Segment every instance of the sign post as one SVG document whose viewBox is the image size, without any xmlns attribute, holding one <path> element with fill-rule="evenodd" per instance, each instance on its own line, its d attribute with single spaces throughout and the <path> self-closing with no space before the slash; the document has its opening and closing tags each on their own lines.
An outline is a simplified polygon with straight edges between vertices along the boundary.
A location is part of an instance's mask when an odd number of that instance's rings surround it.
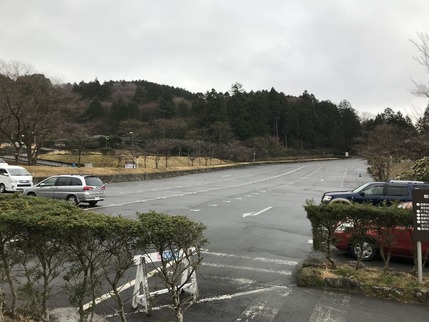
<svg viewBox="0 0 429 322">
<path fill-rule="evenodd" d="M 137 267 L 132 303 L 132 306 L 135 310 L 139 305 L 143 307 L 144 312 L 149 316 L 152 309 L 151 306 L 151 298 L 156 295 L 169 293 L 167 288 L 151 292 L 149 291 L 148 274 L 146 264 L 153 264 L 162 260 L 169 261 L 170 267 L 174 265 L 174 260 L 178 260 L 182 263 L 179 264 L 184 267 L 181 273 L 180 282 L 182 291 L 191 294 L 193 302 L 197 301 L 198 297 L 198 289 L 195 269 L 191 268 L 190 257 L 195 250 L 192 248 L 186 251 L 189 257 L 185 256 L 184 251 L 180 250 L 176 252 L 167 251 L 162 254 L 156 252 L 143 255 L 138 255 L 134 257 L 134 261 Z"/>
<path fill-rule="evenodd" d="M 422 241 L 426 241 L 429 240 L 429 189 L 421 189 L 415 188 L 412 193 L 413 215 L 413 238 L 417 243 L 418 277 L 418 282 L 422 285 Z"/>
</svg>

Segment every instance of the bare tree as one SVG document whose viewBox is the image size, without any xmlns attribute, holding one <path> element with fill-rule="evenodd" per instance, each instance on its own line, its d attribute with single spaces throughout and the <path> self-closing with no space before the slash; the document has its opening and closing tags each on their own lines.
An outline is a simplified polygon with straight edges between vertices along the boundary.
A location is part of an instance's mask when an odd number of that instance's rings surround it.
<svg viewBox="0 0 429 322">
<path fill-rule="evenodd" d="M 428 104 L 425 110 L 422 114 L 416 111 L 415 110 L 416 126 L 419 135 L 412 138 L 412 146 L 418 151 L 420 151 L 422 157 L 426 155 L 429 148 L 428 142 L 429 132 L 429 106 Z M 429 35 L 426 33 L 417 33 L 418 40 L 410 40 L 417 50 L 420 55 L 413 57 L 417 62 L 425 68 L 426 72 L 429 72 Z M 414 89 L 411 90 L 411 93 L 417 96 L 429 98 L 429 87 L 428 83 L 417 82 L 413 80 L 414 85 Z"/>
<path fill-rule="evenodd" d="M 88 125 L 82 124 L 72 123 L 68 123 L 63 126 L 61 134 L 69 140 L 71 148 L 76 150 L 78 154 L 77 166 L 80 167 L 81 163 L 81 156 L 91 140 L 91 137 L 89 133 L 90 130 Z"/>
<path fill-rule="evenodd" d="M 367 144 L 363 148 L 362 153 L 367 159 L 373 173 L 373 176 L 378 180 L 385 180 L 390 178 L 390 171 L 393 162 L 397 162 L 405 153 L 404 147 L 405 141 L 403 133 L 396 126 L 388 124 L 379 124 L 371 133 L 368 138 Z"/>
<path fill-rule="evenodd" d="M 428 73 L 429 71 L 429 34 L 425 33 L 418 32 L 417 34 L 418 40 L 410 40 L 414 45 L 417 49 L 420 55 L 413 58 L 425 68 Z M 415 88 L 410 92 L 413 94 L 418 96 L 429 97 L 429 88 L 428 84 L 423 83 L 415 81 L 413 81 Z"/>
<path fill-rule="evenodd" d="M 61 86 L 55 85 L 42 74 L 36 74 L 29 65 L 17 62 L 6 63 L 0 60 L 0 132 L 11 144 L 15 151 L 15 156 L 16 162 L 18 162 L 21 151 L 25 146 L 29 164 L 34 164 L 43 143 L 55 130 L 61 122 L 58 120 L 61 118 L 60 107 L 63 102 L 64 95 Z"/>
</svg>

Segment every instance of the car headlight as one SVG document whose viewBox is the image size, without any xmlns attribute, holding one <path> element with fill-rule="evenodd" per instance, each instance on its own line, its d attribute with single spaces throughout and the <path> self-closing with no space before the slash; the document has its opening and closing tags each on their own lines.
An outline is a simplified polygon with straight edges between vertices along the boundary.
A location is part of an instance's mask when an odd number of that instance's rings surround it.
<svg viewBox="0 0 429 322">
<path fill-rule="evenodd" d="M 322 201 L 323 202 L 330 202 L 332 200 L 332 196 L 326 195 L 327 196 L 323 196 Z"/>
<path fill-rule="evenodd" d="M 350 221 L 341 222 L 339 226 L 334 230 L 336 231 L 344 231 L 353 227 L 354 226 L 353 221 L 349 220 Z"/>
</svg>

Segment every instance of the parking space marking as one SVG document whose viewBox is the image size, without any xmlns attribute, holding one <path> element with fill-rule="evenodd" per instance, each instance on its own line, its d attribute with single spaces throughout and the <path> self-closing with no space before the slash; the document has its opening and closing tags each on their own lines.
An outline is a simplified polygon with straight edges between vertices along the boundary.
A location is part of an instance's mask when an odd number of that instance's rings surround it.
<svg viewBox="0 0 429 322">
<path fill-rule="evenodd" d="M 351 297 L 350 295 L 338 293 L 328 292 L 324 292 L 320 300 L 316 305 L 310 317 L 309 322 L 346 322 L 346 316 Z"/>
<path fill-rule="evenodd" d="M 255 271 L 265 273 L 271 273 L 289 276 L 293 273 L 292 272 L 288 270 L 286 271 L 282 270 L 266 269 L 256 268 L 244 266 L 229 265 L 210 263 L 206 263 L 202 262 L 201 265 L 204 266 L 220 268 L 238 269 L 241 270 Z"/>
<path fill-rule="evenodd" d="M 234 293 L 230 294 L 226 294 L 207 298 L 199 299 L 196 304 L 201 303 L 219 301 L 231 299 L 238 297 L 240 297 L 259 293 L 276 291 L 280 291 L 282 292 L 282 296 L 286 296 L 290 294 L 291 290 L 289 287 L 285 286 L 271 286 L 269 287 L 261 288 L 253 290 Z M 172 307 L 172 305 L 160 305 L 162 306 L 157 306 L 152 308 L 152 310 L 159 310 Z"/>
<path fill-rule="evenodd" d="M 305 168 L 305 165 L 300 167 L 281 174 L 270 177 L 265 177 L 265 178 L 252 181 L 243 183 L 212 188 L 199 190 L 180 194 L 176 194 L 159 197 L 131 201 L 118 204 L 110 204 L 99 206 L 98 205 L 97 209 L 102 209 L 107 208 L 127 205 L 131 204 L 142 203 L 164 199 L 179 197 L 182 197 L 190 195 L 199 193 L 203 193 L 220 190 L 231 188 L 235 188 L 249 185 L 261 182 L 278 178 L 301 170 Z M 246 197 L 252 197 L 252 195 L 246 195 Z"/>
<path fill-rule="evenodd" d="M 289 288 L 286 293 L 281 293 L 272 291 L 261 299 L 254 297 L 255 301 L 250 300 L 250 304 L 240 315 L 235 321 L 237 322 L 246 321 L 244 322 L 256 321 L 272 322 L 277 316 L 281 308 L 285 303 L 285 297 L 289 295 L 291 291 Z"/>
<path fill-rule="evenodd" d="M 287 296 L 291 291 L 290 287 L 278 285 L 270 285 L 270 286 L 247 291 L 221 295 L 209 298 L 201 299 L 197 302 L 205 302 L 218 301 L 257 293 L 273 291 L 275 290 L 280 291 L 283 296 Z M 272 259 L 260 257 L 256 257 L 244 256 L 232 254 L 215 252 L 211 252 L 206 249 L 203 254 L 219 257 L 249 260 L 258 262 L 276 264 L 280 265 L 295 266 L 298 262 L 278 259 Z M 289 270 L 266 269 L 247 266 L 226 265 L 214 263 L 203 262 L 199 265 L 208 267 L 223 268 L 265 273 L 278 274 L 285 276 L 291 276 L 293 268 Z M 122 292 L 134 286 L 135 284 L 135 278 L 118 288 L 119 292 Z M 95 300 L 96 305 L 112 297 L 112 293 L 108 292 Z M 228 277 L 231 281 L 249 284 L 249 281 L 254 282 L 251 280 L 240 278 L 232 278 Z M 153 277 L 157 272 L 155 269 L 148 273 L 148 278 Z M 168 304 L 163 306 L 154 307 L 153 310 L 158 310 L 164 308 L 170 307 Z M 88 303 L 84 306 L 87 310 L 93 303 Z"/>
<path fill-rule="evenodd" d="M 220 257 L 226 257 L 237 258 L 256 261 L 261 262 L 278 264 L 285 265 L 294 266 L 298 264 L 298 262 L 294 261 L 290 261 L 278 259 L 272 259 L 261 257 L 254 257 L 225 253 L 211 252 L 207 250 L 202 252 L 205 254 Z"/>
</svg>

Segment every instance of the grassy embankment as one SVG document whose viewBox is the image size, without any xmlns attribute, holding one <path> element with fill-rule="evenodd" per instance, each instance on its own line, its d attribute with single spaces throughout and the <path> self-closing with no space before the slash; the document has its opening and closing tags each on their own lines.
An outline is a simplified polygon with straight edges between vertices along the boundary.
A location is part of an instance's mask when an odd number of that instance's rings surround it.
<svg viewBox="0 0 429 322">
<path fill-rule="evenodd" d="M 85 154 L 81 156 L 81 164 L 91 164 L 91 167 L 82 167 L 78 168 L 68 167 L 32 166 L 23 165 L 26 169 L 36 177 L 46 177 L 58 174 L 89 174 L 101 176 L 132 174 L 138 174 L 186 170 L 211 167 L 222 167 L 229 166 L 234 163 L 213 158 L 207 161 L 203 158 L 198 158 L 192 161 L 187 157 L 171 157 L 167 159 L 167 165 L 164 157 L 159 158 L 158 167 L 156 167 L 155 156 L 148 156 L 145 161 L 144 157 L 139 157 L 136 161 L 138 168 L 125 168 L 125 161 L 121 160 L 118 165 L 118 159 L 112 156 L 109 156 L 98 153 L 93 153 L 89 154 Z M 78 156 L 70 154 L 55 152 L 57 153 L 41 154 L 40 159 L 73 163 L 78 163 Z"/>
</svg>

